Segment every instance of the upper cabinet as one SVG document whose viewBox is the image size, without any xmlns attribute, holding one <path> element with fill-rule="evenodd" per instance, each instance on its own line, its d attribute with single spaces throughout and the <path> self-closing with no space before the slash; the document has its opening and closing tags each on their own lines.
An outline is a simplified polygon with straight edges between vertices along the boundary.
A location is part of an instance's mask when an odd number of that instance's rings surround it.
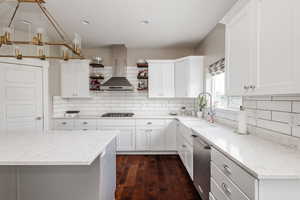
<svg viewBox="0 0 300 200">
<path fill-rule="evenodd" d="M 204 74 L 203 67 L 203 57 L 199 56 L 189 56 L 191 57 L 186 57 L 175 61 L 175 97 L 180 98 L 193 98 L 198 97 L 199 93 L 203 91 L 203 72 Z"/>
<path fill-rule="evenodd" d="M 192 56 L 174 60 L 149 60 L 149 98 L 192 98 L 197 97 L 199 93 L 203 91 L 203 57 L 199 56 Z"/>
<path fill-rule="evenodd" d="M 226 59 L 227 95 L 261 95 L 284 94 L 293 94 L 300 93 L 300 79 L 297 77 L 300 72 L 297 60 L 297 56 L 300 52 L 300 26 L 298 22 L 300 18 L 299 10 L 300 4 L 297 0 L 250 0 L 241 6 L 243 1 L 239 1 L 229 14 L 226 20 Z"/>
<path fill-rule="evenodd" d="M 174 61 L 170 60 L 150 60 L 148 61 L 149 67 L 149 97 L 152 98 L 171 98 L 175 96 L 174 77 Z"/>
<path fill-rule="evenodd" d="M 90 96 L 89 89 L 89 61 L 87 60 L 77 60 L 75 61 L 61 61 L 61 96 L 64 98 L 86 98 Z"/>
<path fill-rule="evenodd" d="M 255 31 L 256 27 L 255 22 L 255 8 L 253 2 L 249 2 L 243 7 L 238 10 L 236 14 L 229 19 L 226 25 L 226 85 L 227 95 L 234 96 L 243 95 L 247 94 L 248 90 L 247 88 L 251 83 L 252 75 L 252 71 L 256 66 L 256 58 L 255 56 L 256 52 Z"/>
</svg>

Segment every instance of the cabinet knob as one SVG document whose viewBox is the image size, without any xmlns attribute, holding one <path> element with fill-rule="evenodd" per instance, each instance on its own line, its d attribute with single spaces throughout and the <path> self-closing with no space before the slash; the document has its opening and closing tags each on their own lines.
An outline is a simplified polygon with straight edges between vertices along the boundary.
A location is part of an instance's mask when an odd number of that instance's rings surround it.
<svg viewBox="0 0 300 200">
<path fill-rule="evenodd" d="M 40 121 L 41 120 L 44 118 L 40 117 L 36 117 L 36 120 Z"/>
<path fill-rule="evenodd" d="M 87 122 L 83 122 L 84 125 L 87 125 L 89 123 Z"/>
<path fill-rule="evenodd" d="M 62 125 L 66 125 L 68 123 L 66 122 L 62 122 Z"/>
<path fill-rule="evenodd" d="M 147 122 L 147 125 L 151 125 L 153 123 L 151 122 Z"/>
<path fill-rule="evenodd" d="M 257 87 L 255 85 L 251 85 L 250 88 L 251 89 L 255 89 Z"/>
<path fill-rule="evenodd" d="M 244 86 L 244 89 L 247 90 L 251 87 L 248 86 Z"/>
<path fill-rule="evenodd" d="M 231 170 L 229 167 L 230 166 L 225 165 L 223 167 L 225 172 L 230 175 L 231 173 L 232 175 Z"/>
<path fill-rule="evenodd" d="M 225 192 L 227 196 L 230 196 L 231 195 L 231 191 L 228 186 L 224 183 L 222 183 L 222 188 L 224 192 Z"/>
</svg>

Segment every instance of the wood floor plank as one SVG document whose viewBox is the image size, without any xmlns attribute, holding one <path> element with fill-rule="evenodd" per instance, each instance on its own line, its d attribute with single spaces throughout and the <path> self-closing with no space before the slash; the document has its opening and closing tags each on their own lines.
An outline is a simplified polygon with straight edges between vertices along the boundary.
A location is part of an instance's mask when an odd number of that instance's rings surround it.
<svg viewBox="0 0 300 200">
<path fill-rule="evenodd" d="M 188 174 L 178 156 L 147 156 L 143 155 L 125 156 L 117 156 L 117 183 L 116 200 L 201 200 L 190 179 Z"/>
</svg>

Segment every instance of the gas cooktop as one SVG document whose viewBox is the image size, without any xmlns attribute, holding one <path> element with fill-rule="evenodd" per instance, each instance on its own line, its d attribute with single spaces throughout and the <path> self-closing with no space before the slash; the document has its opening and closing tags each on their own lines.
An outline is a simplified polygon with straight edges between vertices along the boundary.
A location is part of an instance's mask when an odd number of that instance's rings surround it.
<svg viewBox="0 0 300 200">
<path fill-rule="evenodd" d="M 106 113 L 101 116 L 103 117 L 133 117 L 134 115 L 134 113 Z"/>
</svg>

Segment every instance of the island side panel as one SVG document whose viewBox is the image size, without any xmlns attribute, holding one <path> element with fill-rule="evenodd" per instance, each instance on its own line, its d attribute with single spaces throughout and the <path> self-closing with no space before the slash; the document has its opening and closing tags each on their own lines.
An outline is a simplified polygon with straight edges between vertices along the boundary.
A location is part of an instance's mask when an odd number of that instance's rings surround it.
<svg viewBox="0 0 300 200">
<path fill-rule="evenodd" d="M 300 180 L 298 179 L 272 179 L 268 180 L 262 179 L 264 180 L 259 180 L 259 200 L 298 200 L 300 196 L 300 188 L 299 190 L 300 184 Z"/>
<path fill-rule="evenodd" d="M 7 200 L 17 200 L 17 191 L 16 182 L 17 178 L 16 173 L 16 169 L 15 167 L 7 166 L 0 166 L 0 199 Z"/>
<path fill-rule="evenodd" d="M 116 141 L 114 138 L 106 147 L 99 157 L 89 166 L 26 166 L 18 167 L 19 171 L 19 179 L 18 183 L 19 193 L 19 200 L 94 200 L 115 200 L 116 178 Z"/>
<path fill-rule="evenodd" d="M 19 189 L 19 200 L 84 200 L 99 200 L 99 189 L 100 165 L 99 158 L 97 158 L 92 165 L 88 166 L 29 166 L 19 167 L 19 181 L 18 185 Z"/>
</svg>

